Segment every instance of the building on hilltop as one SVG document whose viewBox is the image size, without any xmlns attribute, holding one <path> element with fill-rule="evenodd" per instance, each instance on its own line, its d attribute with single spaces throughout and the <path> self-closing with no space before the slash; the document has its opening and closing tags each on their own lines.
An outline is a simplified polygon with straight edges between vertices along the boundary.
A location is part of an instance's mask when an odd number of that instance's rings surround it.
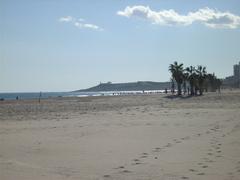
<svg viewBox="0 0 240 180">
<path fill-rule="evenodd" d="M 223 85 L 233 87 L 240 88 L 240 61 L 239 64 L 235 64 L 233 67 L 233 76 L 226 77 L 223 82 Z"/>
</svg>

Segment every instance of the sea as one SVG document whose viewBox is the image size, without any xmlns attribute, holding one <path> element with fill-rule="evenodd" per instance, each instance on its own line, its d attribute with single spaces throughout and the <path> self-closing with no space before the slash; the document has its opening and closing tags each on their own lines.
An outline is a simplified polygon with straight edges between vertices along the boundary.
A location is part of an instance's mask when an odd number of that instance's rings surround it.
<svg viewBox="0 0 240 180">
<path fill-rule="evenodd" d="M 126 95 L 143 94 L 162 93 L 163 93 L 164 90 L 150 90 L 146 91 L 112 91 L 94 92 L 32 92 L 6 93 L 0 93 L 0 99 L 1 101 L 6 100 L 10 100 L 19 99 L 17 100 L 24 99 L 40 99 L 38 98 L 44 99 L 48 98 L 67 97 L 79 97 L 98 96 L 113 96 Z"/>
</svg>

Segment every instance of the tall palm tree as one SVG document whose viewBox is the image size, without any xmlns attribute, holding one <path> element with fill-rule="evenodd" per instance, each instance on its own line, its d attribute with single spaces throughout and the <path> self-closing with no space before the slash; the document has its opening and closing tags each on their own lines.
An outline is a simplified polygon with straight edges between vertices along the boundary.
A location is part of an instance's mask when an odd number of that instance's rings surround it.
<svg viewBox="0 0 240 180">
<path fill-rule="evenodd" d="M 210 87 L 210 91 L 213 92 L 214 92 L 216 88 L 215 87 L 215 81 L 216 77 L 214 73 L 212 74 L 207 74 L 207 78 L 208 84 L 207 83 L 208 87 L 209 89 Z"/>
<path fill-rule="evenodd" d="M 196 72 L 195 67 L 191 66 L 189 67 L 187 67 L 186 70 L 188 73 L 188 79 L 190 86 L 191 95 L 194 95 L 195 93 L 194 88 L 196 85 Z"/>
<path fill-rule="evenodd" d="M 222 80 L 217 78 L 216 81 L 216 86 L 220 94 L 220 92 L 222 84 Z"/>
<path fill-rule="evenodd" d="M 184 71 L 182 62 L 181 64 L 178 64 L 176 61 L 172 64 L 170 64 L 169 69 L 169 70 L 172 74 L 172 78 L 176 81 L 178 90 L 178 95 L 181 95 L 182 94 L 181 85 L 183 82 L 183 73 Z"/>
<path fill-rule="evenodd" d="M 184 70 L 185 72 L 183 74 L 183 84 L 184 96 L 186 94 L 187 90 L 187 82 L 189 77 L 189 73 L 188 72 Z"/>
<path fill-rule="evenodd" d="M 216 92 L 217 88 L 220 92 L 220 89 L 222 84 L 222 80 L 217 78 L 214 73 L 212 74 L 207 74 L 207 77 L 206 78 L 208 82 L 207 87 L 208 89 L 210 86 L 210 91 L 215 92 Z"/>
<path fill-rule="evenodd" d="M 214 82 L 213 84 L 215 77 L 213 76 L 215 75 L 210 73 L 206 75 L 206 78 L 204 84 L 205 88 L 204 86 L 206 92 L 211 91 L 213 91 L 214 88 L 213 87 Z"/>
<path fill-rule="evenodd" d="M 204 94 L 203 93 L 203 88 L 204 82 L 207 76 L 206 67 L 204 67 L 200 65 L 199 65 L 196 71 L 197 73 L 197 77 L 199 88 L 200 95 Z"/>
</svg>

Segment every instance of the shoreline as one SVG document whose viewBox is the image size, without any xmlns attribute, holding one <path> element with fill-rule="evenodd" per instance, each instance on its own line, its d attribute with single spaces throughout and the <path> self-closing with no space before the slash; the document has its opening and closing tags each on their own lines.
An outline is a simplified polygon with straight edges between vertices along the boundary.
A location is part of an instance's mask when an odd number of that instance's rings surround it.
<svg viewBox="0 0 240 180">
<path fill-rule="evenodd" d="M 74 97 L 78 98 L 87 97 L 97 97 L 106 96 L 104 97 L 111 96 L 120 96 L 139 95 L 148 95 L 155 94 L 172 95 L 171 91 L 169 88 L 165 94 L 165 90 L 152 90 L 124 91 L 111 91 L 87 92 L 78 92 L 74 91 L 70 92 L 41 92 L 41 95 L 40 100 L 46 99 L 63 98 L 70 98 Z M 12 93 L 0 93 L 0 104 L 2 101 L 17 100 L 39 100 L 39 92 L 25 92 L 17 93 L 19 92 L 16 92 Z M 220 91 L 226 92 L 230 92 L 239 91 L 239 89 L 229 88 L 225 88 Z M 216 92 L 204 92 L 207 93 L 218 93 Z M 174 95 L 176 95 L 177 91 L 176 89 Z M 181 95 L 184 96 L 184 97 L 189 95 Z M 190 96 L 193 97 L 195 96 Z"/>
<path fill-rule="evenodd" d="M 107 91 L 87 92 L 41 92 L 41 99 L 57 98 L 76 97 L 86 97 L 105 96 L 116 96 L 131 95 L 150 94 L 159 94 L 164 93 L 164 90 L 150 90 L 142 91 L 138 90 L 140 91 Z M 8 100 L 14 100 L 19 99 L 17 100 L 23 99 L 21 100 L 30 99 L 39 99 L 39 92 L 25 92 L 27 93 L 21 92 L 23 93 L 0 93 L 0 97 L 1 101 Z"/>
</svg>

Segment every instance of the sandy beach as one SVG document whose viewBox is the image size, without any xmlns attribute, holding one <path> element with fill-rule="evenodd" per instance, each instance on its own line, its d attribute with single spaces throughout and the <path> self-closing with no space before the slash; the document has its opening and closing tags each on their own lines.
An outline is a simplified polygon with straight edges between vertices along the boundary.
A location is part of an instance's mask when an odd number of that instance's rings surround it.
<svg viewBox="0 0 240 180">
<path fill-rule="evenodd" d="M 38 100 L 0 101 L 0 180 L 63 180 L 67 179 L 96 180 L 114 179 L 121 180 L 177 180 L 181 179 L 206 180 L 240 180 L 240 91 L 224 91 L 220 94 L 216 93 L 208 93 L 201 97 L 183 98 L 170 98 L 163 94 L 118 96 L 114 97 L 91 97 L 43 99 L 39 105 Z"/>
</svg>

